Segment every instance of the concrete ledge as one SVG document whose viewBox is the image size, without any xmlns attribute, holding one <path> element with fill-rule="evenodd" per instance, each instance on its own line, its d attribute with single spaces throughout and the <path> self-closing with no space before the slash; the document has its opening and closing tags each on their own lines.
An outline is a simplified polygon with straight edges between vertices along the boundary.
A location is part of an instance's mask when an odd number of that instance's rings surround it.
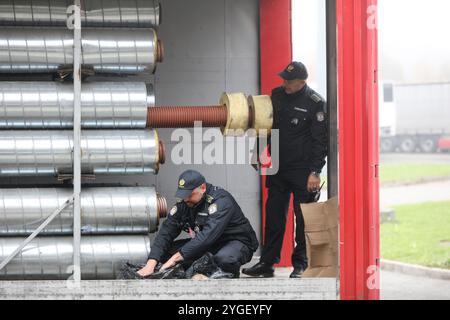
<svg viewBox="0 0 450 320">
<path fill-rule="evenodd" d="M 87 299 L 116 300 L 157 300 L 161 299 L 176 300 L 205 300 L 209 299 L 252 300 L 337 300 L 337 280 L 332 278 L 324 279 L 258 279 L 246 278 L 248 279 L 196 281 L 192 280 L 152 280 L 130 281 L 83 281 L 78 289 L 73 282 L 61 281 L 0 281 L 0 300 L 24 300 L 31 299 L 48 300 L 82 300 Z"/>
<path fill-rule="evenodd" d="M 397 272 L 405 274 L 426 277 L 436 279 L 446 280 L 450 280 L 450 270 L 441 269 L 435 268 L 431 268 L 415 265 L 399 262 L 386 260 L 382 259 L 381 262 L 381 269 L 384 270 Z"/>
</svg>

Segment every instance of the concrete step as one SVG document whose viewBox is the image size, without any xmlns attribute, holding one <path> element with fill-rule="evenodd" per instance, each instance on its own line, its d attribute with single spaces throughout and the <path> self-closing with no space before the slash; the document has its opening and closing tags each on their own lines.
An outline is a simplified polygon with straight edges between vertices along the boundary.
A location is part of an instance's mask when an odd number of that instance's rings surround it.
<svg viewBox="0 0 450 320">
<path fill-rule="evenodd" d="M 82 281 L 80 288 L 70 281 L 0 281 L 0 300 L 25 300 L 29 299 L 58 300 L 81 300 L 85 299 L 116 300 L 162 299 L 173 300 L 217 300 L 222 299 L 241 300 L 337 300 L 338 284 L 336 279 L 329 278 L 325 279 L 297 279 L 277 278 L 265 279 L 242 278 L 230 280 L 206 280 L 202 281 L 188 280 L 144 280 L 122 281 L 118 280 L 106 281 Z"/>
</svg>

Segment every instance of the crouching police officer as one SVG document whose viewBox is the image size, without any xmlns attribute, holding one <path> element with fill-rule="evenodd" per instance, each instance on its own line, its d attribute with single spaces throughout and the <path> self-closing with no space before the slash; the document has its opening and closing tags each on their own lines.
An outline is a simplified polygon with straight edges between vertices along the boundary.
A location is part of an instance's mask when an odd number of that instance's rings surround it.
<svg viewBox="0 0 450 320">
<path fill-rule="evenodd" d="M 265 240 L 260 262 L 251 268 L 242 270 L 244 274 L 257 277 L 272 277 L 274 273 L 273 265 L 279 263 L 291 193 L 294 197 L 294 208 L 296 220 L 296 232 L 295 237 L 296 245 L 292 258 L 294 269 L 290 277 L 298 279 L 307 268 L 308 262 L 306 248 L 304 219 L 301 210 L 300 203 L 307 203 L 316 201 L 321 182 L 320 175 L 327 155 L 328 137 L 325 104 L 325 100 L 306 84 L 308 73 L 306 67 L 301 62 L 292 62 L 279 75 L 284 81 L 283 86 L 276 88 L 272 91 L 272 102 L 274 110 L 274 123 L 273 128 L 279 130 L 279 170 L 277 174 L 267 177 L 268 198 L 266 204 Z"/>
<path fill-rule="evenodd" d="M 185 269 L 208 252 L 212 254 L 214 262 L 223 272 L 230 273 L 235 277 L 239 277 L 240 266 L 250 261 L 258 246 L 256 235 L 250 223 L 231 194 L 219 187 L 206 183 L 205 179 L 198 171 L 188 170 L 179 177 L 178 188 L 175 197 L 180 200 L 170 211 L 170 215 L 163 224 L 153 243 L 147 264 L 137 273 L 143 277 L 148 276 L 155 272 L 155 268 L 159 262 L 164 263 L 159 271 L 165 270 L 181 263 Z M 191 239 L 175 241 L 174 240 L 183 230 L 190 234 Z"/>
</svg>

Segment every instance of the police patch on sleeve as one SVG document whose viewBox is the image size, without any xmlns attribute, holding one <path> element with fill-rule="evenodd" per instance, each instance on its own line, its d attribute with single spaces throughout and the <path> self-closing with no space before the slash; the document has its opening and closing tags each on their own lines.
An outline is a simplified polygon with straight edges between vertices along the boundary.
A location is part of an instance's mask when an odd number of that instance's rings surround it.
<svg viewBox="0 0 450 320">
<path fill-rule="evenodd" d="M 217 209 L 217 204 L 213 203 L 215 204 L 211 204 L 208 208 L 208 211 L 210 215 L 216 213 L 218 208 Z"/>
<path fill-rule="evenodd" d="M 173 206 L 171 210 L 170 211 L 170 215 L 172 216 L 176 214 L 177 210 L 177 206 Z"/>
<path fill-rule="evenodd" d="M 316 118 L 317 116 L 317 121 L 319 122 L 323 122 L 325 120 L 325 116 L 324 112 L 319 112 L 318 114 L 317 112 Z"/>
<path fill-rule="evenodd" d="M 322 99 L 318 94 L 314 93 L 310 95 L 311 99 L 315 102 L 317 103 L 322 102 Z"/>
</svg>

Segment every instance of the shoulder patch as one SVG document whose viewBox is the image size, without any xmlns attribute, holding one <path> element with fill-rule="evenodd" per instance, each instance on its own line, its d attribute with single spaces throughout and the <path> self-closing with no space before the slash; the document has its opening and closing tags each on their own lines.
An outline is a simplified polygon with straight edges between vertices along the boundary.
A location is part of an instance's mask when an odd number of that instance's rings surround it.
<svg viewBox="0 0 450 320">
<path fill-rule="evenodd" d="M 218 208 L 216 203 L 211 204 L 208 208 L 208 213 L 211 215 L 217 212 Z"/>
<path fill-rule="evenodd" d="M 170 211 L 170 215 L 172 216 L 176 214 L 177 212 L 177 206 L 173 206 L 171 210 Z"/>
<path fill-rule="evenodd" d="M 310 97 L 315 103 L 319 103 L 323 101 L 321 97 L 317 94 L 316 93 L 312 93 L 310 96 Z"/>
<path fill-rule="evenodd" d="M 317 121 L 319 122 L 323 122 L 325 119 L 325 113 L 323 112 L 318 112 L 316 116 L 317 117 Z"/>
<path fill-rule="evenodd" d="M 212 203 L 212 202 L 214 199 L 215 198 L 210 195 L 208 195 L 206 196 L 206 200 L 208 203 Z"/>
</svg>

